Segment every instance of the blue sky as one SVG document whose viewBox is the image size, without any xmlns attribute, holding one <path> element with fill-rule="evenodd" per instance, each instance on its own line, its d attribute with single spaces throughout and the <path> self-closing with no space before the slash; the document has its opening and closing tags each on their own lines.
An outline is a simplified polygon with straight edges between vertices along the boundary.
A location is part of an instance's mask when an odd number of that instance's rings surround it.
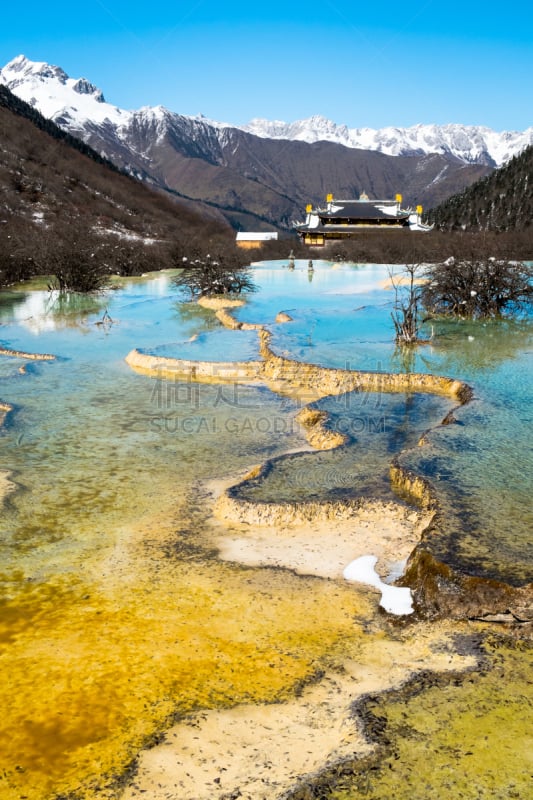
<svg viewBox="0 0 533 800">
<path fill-rule="evenodd" d="M 10 2 L 0 10 L 0 67 L 21 53 L 31 59 L 59 65 L 72 77 L 86 77 L 102 89 L 108 102 L 129 109 L 161 104 L 181 114 L 203 114 L 212 119 L 240 124 L 259 116 L 288 122 L 319 114 L 352 127 L 409 126 L 418 123 L 456 123 L 486 125 L 497 130 L 523 130 L 533 125 L 533 13 L 531 0 L 515 0 L 507 5 L 465 0 L 421 0 L 417 3 L 346 0 L 267 0 L 259 5 L 255 2 L 196 0 L 168 2 L 161 0 L 59 0 L 50 2 L 26 0 L 19 4 Z"/>
</svg>

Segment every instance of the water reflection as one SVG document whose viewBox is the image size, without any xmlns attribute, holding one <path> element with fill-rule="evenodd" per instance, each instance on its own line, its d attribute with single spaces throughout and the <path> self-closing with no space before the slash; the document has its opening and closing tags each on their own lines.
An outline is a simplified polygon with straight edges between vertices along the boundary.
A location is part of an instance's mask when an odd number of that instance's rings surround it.
<svg viewBox="0 0 533 800">
<path fill-rule="evenodd" d="M 177 319 L 182 323 L 191 326 L 196 332 L 207 331 L 220 327 L 220 323 L 212 312 L 195 302 L 181 301 L 173 303 L 173 309 Z"/>
<path fill-rule="evenodd" d="M 420 349 L 420 360 L 427 370 L 433 372 L 437 369 L 456 376 L 469 375 L 470 377 L 483 376 L 487 371 L 496 369 L 504 362 L 517 356 L 531 345 L 533 333 L 531 321 L 494 320 L 490 321 L 465 321 L 460 322 L 444 321 L 433 323 L 433 338 L 429 347 Z"/>
<path fill-rule="evenodd" d="M 26 293 L 20 292 L 4 292 L 0 294 L 0 322 L 12 321 L 16 307 L 25 301 L 27 296 Z"/>
<path fill-rule="evenodd" d="M 61 293 L 57 291 L 33 291 L 24 294 L 18 293 L 12 296 L 8 294 L 3 295 L 0 307 L 0 319 L 3 323 L 16 322 L 25 327 L 33 333 L 38 334 L 44 331 L 53 331 L 68 328 L 84 328 L 87 324 L 90 317 L 104 312 L 109 304 L 110 298 L 108 293 L 95 294 Z"/>
</svg>

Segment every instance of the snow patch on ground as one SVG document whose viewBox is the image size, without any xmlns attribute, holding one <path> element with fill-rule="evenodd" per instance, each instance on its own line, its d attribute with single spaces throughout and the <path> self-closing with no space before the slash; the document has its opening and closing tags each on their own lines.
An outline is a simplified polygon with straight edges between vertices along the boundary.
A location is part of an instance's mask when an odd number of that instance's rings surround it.
<svg viewBox="0 0 533 800">
<path fill-rule="evenodd" d="M 409 588 L 391 586 L 384 583 L 374 568 L 378 560 L 376 556 L 366 555 L 353 560 L 344 570 L 343 575 L 346 580 L 357 582 L 376 587 L 381 593 L 380 605 L 388 612 L 397 615 L 407 615 L 413 613 L 412 596 Z"/>
</svg>

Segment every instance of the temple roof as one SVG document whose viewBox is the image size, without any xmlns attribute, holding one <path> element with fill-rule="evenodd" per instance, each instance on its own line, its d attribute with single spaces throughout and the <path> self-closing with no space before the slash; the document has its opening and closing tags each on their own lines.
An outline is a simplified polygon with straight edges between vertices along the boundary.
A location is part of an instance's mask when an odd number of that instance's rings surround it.
<svg viewBox="0 0 533 800">
<path fill-rule="evenodd" d="M 315 213 L 323 220 L 327 219 L 333 222 L 339 219 L 407 219 L 409 216 L 409 212 L 399 209 L 396 204 L 390 204 L 378 201 L 360 201 L 342 202 L 336 201 L 331 210 L 317 210 Z"/>
<path fill-rule="evenodd" d="M 321 224 L 311 227 L 305 224 L 295 225 L 294 229 L 299 232 L 308 232 L 312 234 L 319 233 L 333 233 L 345 236 L 352 232 L 355 233 L 360 232 L 363 227 L 376 228 L 381 228 L 382 230 L 388 226 L 382 225 L 371 225 L 369 221 L 368 227 L 363 223 L 346 224 L 341 226 L 332 224 Z M 397 219 L 392 218 L 392 228 L 396 225 L 399 227 L 408 226 L 406 221 L 403 218 Z"/>
</svg>

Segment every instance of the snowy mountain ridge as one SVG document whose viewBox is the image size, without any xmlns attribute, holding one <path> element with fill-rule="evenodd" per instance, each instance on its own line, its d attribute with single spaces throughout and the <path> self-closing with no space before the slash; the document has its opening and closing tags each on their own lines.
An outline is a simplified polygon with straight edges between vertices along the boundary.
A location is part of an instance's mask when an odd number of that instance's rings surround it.
<svg viewBox="0 0 533 800">
<path fill-rule="evenodd" d="M 500 166 L 533 142 L 533 126 L 523 132 L 506 131 L 499 133 L 487 127 L 456 124 L 439 125 L 431 124 L 418 124 L 409 128 L 387 127 L 381 129 L 365 128 L 349 128 L 345 125 L 338 125 L 320 115 L 291 123 L 255 119 L 240 128 L 257 136 L 276 139 L 286 139 L 309 142 L 330 141 L 349 147 L 375 151 L 390 155 L 419 155 L 435 153 L 452 155 L 466 163 L 484 163 L 493 166 Z"/>
<path fill-rule="evenodd" d="M 0 81 L 18 96 L 35 107 L 44 115 L 75 135 L 82 136 L 89 126 L 95 125 L 110 127 L 118 139 L 124 140 L 129 129 L 141 120 L 149 124 L 156 136 L 164 136 L 168 125 L 179 122 L 194 138 L 196 130 L 202 136 L 209 127 L 211 135 L 221 140 L 226 139 L 227 129 L 237 129 L 261 138 L 308 142 L 328 141 L 351 148 L 380 152 L 391 156 L 420 155 L 439 153 L 452 156 L 467 164 L 485 164 L 492 167 L 500 166 L 533 142 L 533 126 L 522 132 L 507 131 L 498 133 L 486 127 L 455 124 L 443 125 L 419 124 L 408 128 L 390 127 L 381 129 L 363 128 L 349 128 L 317 115 L 290 123 L 255 118 L 244 126 L 213 121 L 202 116 L 195 117 L 177 114 L 161 106 L 140 108 L 136 111 L 126 111 L 106 102 L 102 91 L 85 78 L 72 79 L 59 67 L 42 62 L 33 62 L 21 54 L 0 70 Z"/>
</svg>

